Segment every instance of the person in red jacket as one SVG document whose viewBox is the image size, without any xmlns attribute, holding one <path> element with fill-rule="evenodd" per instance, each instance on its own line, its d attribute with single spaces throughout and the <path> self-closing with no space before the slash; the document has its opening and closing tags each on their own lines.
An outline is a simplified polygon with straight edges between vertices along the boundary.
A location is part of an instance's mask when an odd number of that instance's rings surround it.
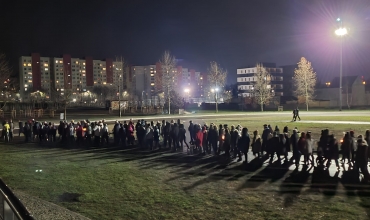
<svg viewBox="0 0 370 220">
<path fill-rule="evenodd" d="M 78 122 L 77 126 L 76 131 L 77 140 L 76 141 L 78 146 L 79 146 L 83 143 L 83 139 L 84 135 L 83 129 L 80 123 Z"/>
<path fill-rule="evenodd" d="M 204 127 L 201 129 L 198 129 L 198 131 L 195 136 L 195 139 L 196 149 L 200 150 L 200 152 L 202 152 L 203 140 L 203 133 L 202 129 L 205 129 Z M 201 126 L 199 125 L 198 125 L 199 127 Z"/>
</svg>

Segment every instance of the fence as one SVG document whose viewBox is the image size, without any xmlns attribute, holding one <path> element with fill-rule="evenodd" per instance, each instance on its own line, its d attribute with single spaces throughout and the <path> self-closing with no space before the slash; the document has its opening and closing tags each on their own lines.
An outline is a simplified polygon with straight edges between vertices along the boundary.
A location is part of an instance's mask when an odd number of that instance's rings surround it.
<svg viewBox="0 0 370 220">
<path fill-rule="evenodd" d="M 6 184 L 0 178 L 0 219 L 3 220 L 34 220 L 34 218 L 33 217 L 21 202 L 14 194 Z"/>
</svg>

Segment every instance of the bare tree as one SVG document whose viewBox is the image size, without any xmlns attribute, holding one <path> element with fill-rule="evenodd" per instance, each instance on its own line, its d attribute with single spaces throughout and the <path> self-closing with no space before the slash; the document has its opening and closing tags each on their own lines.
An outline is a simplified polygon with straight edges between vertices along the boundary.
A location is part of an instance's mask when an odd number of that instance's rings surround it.
<svg viewBox="0 0 370 220">
<path fill-rule="evenodd" d="M 299 100 L 299 97 L 304 97 L 304 102 L 306 105 L 306 109 L 308 112 L 308 108 L 309 102 L 311 102 L 314 97 L 315 86 L 317 81 L 316 74 L 313 70 L 311 64 L 312 63 L 305 59 L 303 56 L 298 64 L 298 68 L 293 72 L 295 72 L 293 80 L 294 88 L 295 88 L 294 93 L 298 98 Z"/>
<path fill-rule="evenodd" d="M 165 51 L 160 60 L 162 71 L 162 83 L 166 98 L 168 101 L 168 114 L 170 114 L 171 100 L 171 93 L 173 89 L 172 85 L 174 84 L 175 73 L 173 71 L 176 65 L 176 61 L 175 57 L 171 55 L 169 51 Z"/>
<path fill-rule="evenodd" d="M 266 69 L 262 64 L 257 64 L 256 69 L 257 69 L 254 75 L 254 81 L 252 91 L 252 96 L 254 97 L 254 101 L 261 106 L 261 111 L 263 111 L 263 107 L 266 103 L 267 105 L 273 97 L 274 93 L 271 87 L 271 76 L 267 70 Z"/>
<path fill-rule="evenodd" d="M 226 103 L 230 103 L 232 99 L 232 95 L 231 91 L 224 91 L 222 95 L 224 103 L 225 102 Z"/>
<path fill-rule="evenodd" d="M 56 108 L 58 108 L 60 104 L 63 107 L 64 111 L 64 120 L 67 120 L 67 116 L 66 115 L 67 111 L 67 107 L 68 107 L 72 100 L 73 93 L 72 89 L 64 89 L 63 91 L 61 90 L 52 90 L 52 96 L 55 103 L 58 107 Z"/>
<path fill-rule="evenodd" d="M 215 95 L 216 111 L 217 113 L 218 111 L 218 93 L 222 91 L 225 84 L 226 83 L 227 71 L 222 69 L 218 63 L 214 61 L 213 60 L 210 64 L 210 68 L 208 70 L 209 75 L 208 76 L 211 90 L 213 90 Z"/>
</svg>

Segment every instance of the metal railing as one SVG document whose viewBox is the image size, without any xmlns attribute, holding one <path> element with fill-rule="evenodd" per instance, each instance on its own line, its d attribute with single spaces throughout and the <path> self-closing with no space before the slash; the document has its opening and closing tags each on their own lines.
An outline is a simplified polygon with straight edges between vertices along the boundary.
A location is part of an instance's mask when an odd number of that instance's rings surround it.
<svg viewBox="0 0 370 220">
<path fill-rule="evenodd" d="M 14 194 L 7 185 L 3 182 L 1 178 L 0 179 L 0 219 L 3 220 L 34 220 L 33 216 L 31 215 L 27 209 L 22 203 Z"/>
</svg>

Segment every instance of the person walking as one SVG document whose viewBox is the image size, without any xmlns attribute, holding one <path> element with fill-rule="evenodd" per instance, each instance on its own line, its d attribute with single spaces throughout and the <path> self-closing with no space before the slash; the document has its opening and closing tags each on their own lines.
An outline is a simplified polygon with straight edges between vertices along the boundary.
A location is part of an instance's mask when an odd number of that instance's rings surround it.
<svg viewBox="0 0 370 220">
<path fill-rule="evenodd" d="M 363 139 L 359 139 L 357 140 L 357 144 L 358 150 L 355 158 L 356 160 L 356 168 L 363 174 L 364 178 L 364 182 L 368 182 L 369 180 L 368 163 L 368 146 L 367 142 Z"/>
<path fill-rule="evenodd" d="M 24 128 L 23 121 L 19 120 L 18 124 L 19 126 L 19 138 L 21 135 L 21 133 L 24 133 Z"/>
<path fill-rule="evenodd" d="M 245 159 L 243 163 L 248 163 L 248 153 L 249 149 L 250 139 L 247 128 L 243 128 L 241 133 L 241 137 L 238 139 L 237 144 L 237 152 L 238 158 L 239 156 L 238 162 L 242 161 L 242 154 L 244 154 Z M 254 139 L 252 139 L 256 142 L 254 143 L 258 143 L 255 141 L 255 136 Z"/>
<path fill-rule="evenodd" d="M 10 126 L 9 129 L 9 141 L 11 142 L 13 140 L 14 124 L 12 119 L 10 119 L 9 126 Z"/>
<path fill-rule="evenodd" d="M 309 161 L 311 162 L 312 166 L 314 166 L 314 162 L 313 151 L 314 140 L 311 138 L 311 134 L 309 131 L 306 136 L 306 143 L 307 149 L 305 153 L 305 162 L 308 166 L 309 165 Z"/>
<path fill-rule="evenodd" d="M 296 113 L 295 118 L 295 122 L 296 120 L 297 116 L 300 122 L 301 119 L 299 115 L 299 111 L 298 106 L 295 111 L 295 115 Z"/>
<path fill-rule="evenodd" d="M 258 157 L 259 158 L 261 157 L 262 145 L 262 143 L 260 135 L 258 134 L 258 130 L 255 130 L 253 133 L 253 137 L 251 147 L 252 145 L 252 149 L 253 155 Z"/>
<path fill-rule="evenodd" d="M 331 161 L 334 160 L 336 164 L 338 171 L 340 168 L 339 163 L 338 158 L 339 160 L 339 148 L 338 143 L 334 135 L 333 134 L 329 136 L 329 142 L 328 146 L 329 150 L 328 155 L 328 160 L 326 165 L 328 169 L 329 168 L 331 164 Z"/>
<path fill-rule="evenodd" d="M 228 128 L 226 128 L 225 131 L 223 144 L 223 148 L 225 152 L 225 156 L 226 158 L 230 158 L 230 154 L 231 142 L 231 136 Z"/>
<path fill-rule="evenodd" d="M 292 121 L 296 121 L 296 109 L 293 109 L 293 116 Z"/>
<path fill-rule="evenodd" d="M 145 141 L 146 146 L 149 150 L 153 150 L 153 140 L 154 136 L 152 128 L 150 125 L 151 124 L 146 124 Z"/>
<path fill-rule="evenodd" d="M 300 162 L 302 154 L 303 155 L 305 155 L 306 150 L 307 151 L 306 134 L 305 132 L 302 132 L 297 144 L 298 150 L 298 152 L 296 164 L 297 168 L 299 166 L 299 162 Z"/>
<path fill-rule="evenodd" d="M 352 156 L 351 155 L 352 151 L 351 150 L 352 138 L 350 136 L 349 132 L 346 132 L 343 138 L 342 145 L 341 143 L 342 159 L 341 161 L 344 165 L 346 158 L 350 167 L 351 165 L 351 160 Z"/>
</svg>

